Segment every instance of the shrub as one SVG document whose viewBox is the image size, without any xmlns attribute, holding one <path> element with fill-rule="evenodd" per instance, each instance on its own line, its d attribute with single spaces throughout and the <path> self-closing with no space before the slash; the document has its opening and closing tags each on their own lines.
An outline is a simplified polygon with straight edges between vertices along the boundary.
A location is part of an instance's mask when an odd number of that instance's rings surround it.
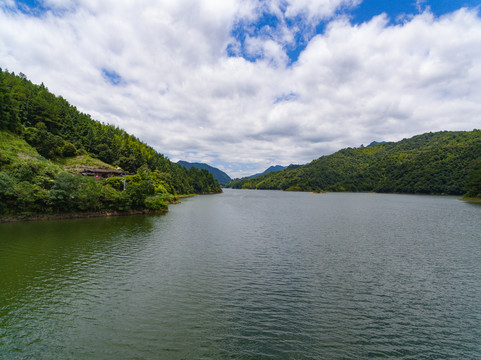
<svg viewBox="0 0 481 360">
<path fill-rule="evenodd" d="M 161 197 L 153 196 L 155 197 L 147 197 L 144 201 L 144 203 L 145 207 L 151 210 L 165 210 L 167 209 L 167 205 Z"/>
<path fill-rule="evenodd" d="M 114 189 L 121 191 L 124 188 L 123 179 L 122 177 L 110 177 L 105 180 L 106 185 L 108 185 Z"/>
</svg>

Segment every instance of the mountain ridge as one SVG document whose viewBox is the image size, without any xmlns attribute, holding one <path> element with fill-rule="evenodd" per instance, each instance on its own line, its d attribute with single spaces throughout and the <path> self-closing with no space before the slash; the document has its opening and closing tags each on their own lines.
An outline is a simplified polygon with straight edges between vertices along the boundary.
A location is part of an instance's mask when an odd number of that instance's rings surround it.
<svg viewBox="0 0 481 360">
<path fill-rule="evenodd" d="M 208 164 L 204 163 L 193 162 L 193 163 L 181 160 L 180 160 L 176 163 L 188 169 L 192 167 L 194 167 L 201 170 L 203 169 L 209 171 L 213 176 L 219 183 L 219 184 L 224 185 L 233 179 L 231 177 L 221 170 Z"/>
<path fill-rule="evenodd" d="M 250 175 L 249 178 L 254 178 L 260 176 L 261 176 L 270 172 L 275 172 L 280 171 L 286 168 L 285 166 L 277 165 L 273 165 L 271 166 L 261 173 L 253 174 L 255 175 Z"/>
</svg>

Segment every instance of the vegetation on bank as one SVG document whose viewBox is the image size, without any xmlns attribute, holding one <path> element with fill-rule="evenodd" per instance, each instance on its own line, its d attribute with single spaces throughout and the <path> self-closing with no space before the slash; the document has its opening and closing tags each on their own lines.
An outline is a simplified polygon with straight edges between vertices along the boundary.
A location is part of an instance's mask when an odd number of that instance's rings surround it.
<svg viewBox="0 0 481 360">
<path fill-rule="evenodd" d="M 245 178 L 232 180 L 226 187 L 249 189 L 272 189 L 294 191 L 336 191 L 439 194 L 464 195 L 470 197 L 481 197 L 481 129 L 468 132 L 447 132 L 427 133 L 397 142 L 391 142 L 365 147 L 343 149 L 331 155 L 324 156 L 304 166 L 291 166 L 279 172 L 266 174 L 256 178 Z"/>
<path fill-rule="evenodd" d="M 477 169 L 472 172 L 471 173 L 468 179 L 468 181 L 466 187 L 466 192 L 464 196 L 464 199 L 469 200 L 473 200 L 478 202 L 481 201 L 481 162 L 478 162 L 477 167 Z"/>
<path fill-rule="evenodd" d="M 63 98 L 52 95 L 44 85 L 34 85 L 23 74 L 18 75 L 0 70 L 0 216 L 116 211 L 125 212 L 144 209 L 155 211 L 165 211 L 168 202 L 173 201 L 178 194 L 197 194 L 221 192 L 220 185 L 207 170 L 188 169 L 173 163 L 137 138 L 114 126 L 103 124 L 80 112 Z M 126 176 L 126 190 L 121 177 L 97 178 L 79 175 L 81 171 L 89 168 L 112 169 L 119 168 L 130 174 Z"/>
</svg>

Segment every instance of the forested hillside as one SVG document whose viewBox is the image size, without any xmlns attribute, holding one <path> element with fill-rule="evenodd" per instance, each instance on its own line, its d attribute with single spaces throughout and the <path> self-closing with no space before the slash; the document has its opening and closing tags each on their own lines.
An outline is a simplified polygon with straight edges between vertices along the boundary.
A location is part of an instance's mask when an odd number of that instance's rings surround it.
<svg viewBox="0 0 481 360">
<path fill-rule="evenodd" d="M 39 213 L 57 213 L 77 211 L 127 210 L 147 208 L 155 209 L 165 207 L 163 201 L 173 195 L 184 194 L 220 192 L 220 187 L 209 172 L 196 169 L 188 169 L 173 163 L 137 138 L 114 126 L 103 124 L 80 112 L 61 97 L 53 95 L 45 86 L 31 83 L 23 74 L 18 75 L 0 70 L 0 214 Z M 78 168 L 90 167 L 118 168 L 130 174 L 127 178 L 127 190 L 123 192 L 122 178 L 96 179 L 78 175 Z"/>
<path fill-rule="evenodd" d="M 481 196 L 481 129 L 468 132 L 447 132 L 427 133 L 397 142 L 390 142 L 367 147 L 347 148 L 330 155 L 321 157 L 304 166 L 291 166 L 279 172 L 267 174 L 254 179 L 246 178 L 233 180 L 227 187 L 255 189 L 272 189 L 302 191 L 363 191 L 409 193 L 466 195 L 472 197 Z"/>
<path fill-rule="evenodd" d="M 177 164 L 189 169 L 193 167 L 202 170 L 206 170 L 210 172 L 213 176 L 221 185 L 226 185 L 229 181 L 233 180 L 227 174 L 219 169 L 204 163 L 191 163 L 186 161 L 182 161 L 182 160 L 177 162 Z"/>
</svg>

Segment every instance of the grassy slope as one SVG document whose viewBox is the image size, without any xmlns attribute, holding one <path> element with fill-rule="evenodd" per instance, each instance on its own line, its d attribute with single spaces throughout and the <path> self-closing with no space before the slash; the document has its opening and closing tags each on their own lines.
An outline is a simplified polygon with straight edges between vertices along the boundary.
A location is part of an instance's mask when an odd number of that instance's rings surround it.
<svg viewBox="0 0 481 360">
<path fill-rule="evenodd" d="M 21 137 L 15 134 L 5 131 L 0 130 L 0 170 L 6 173 L 12 173 L 21 167 L 25 165 L 32 167 L 38 167 L 47 168 L 50 173 L 57 174 L 62 171 L 61 167 L 39 155 L 36 149 L 31 146 Z"/>
<path fill-rule="evenodd" d="M 83 170 L 91 168 L 100 169 L 116 169 L 116 167 L 106 163 L 89 155 L 80 155 L 73 157 L 60 159 L 59 161 L 55 161 L 66 171 L 73 173 L 78 173 Z"/>
<path fill-rule="evenodd" d="M 7 131 L 0 130 L 0 158 L 3 164 L 12 161 L 16 161 L 20 158 L 27 158 L 36 159 L 40 161 L 46 160 L 40 156 L 36 150 L 27 143 L 24 139 L 19 136 Z"/>
<path fill-rule="evenodd" d="M 91 156 L 86 154 L 68 158 L 63 158 L 57 161 L 50 161 L 39 155 L 36 149 L 31 146 L 20 136 L 7 131 L 0 130 L 0 162 L 2 165 L 1 169 L 7 172 L 17 167 L 22 163 L 27 161 L 31 164 L 42 164 L 55 169 L 55 173 L 63 170 L 73 174 L 77 174 L 82 170 L 89 168 L 115 169 L 115 167 Z"/>
</svg>

